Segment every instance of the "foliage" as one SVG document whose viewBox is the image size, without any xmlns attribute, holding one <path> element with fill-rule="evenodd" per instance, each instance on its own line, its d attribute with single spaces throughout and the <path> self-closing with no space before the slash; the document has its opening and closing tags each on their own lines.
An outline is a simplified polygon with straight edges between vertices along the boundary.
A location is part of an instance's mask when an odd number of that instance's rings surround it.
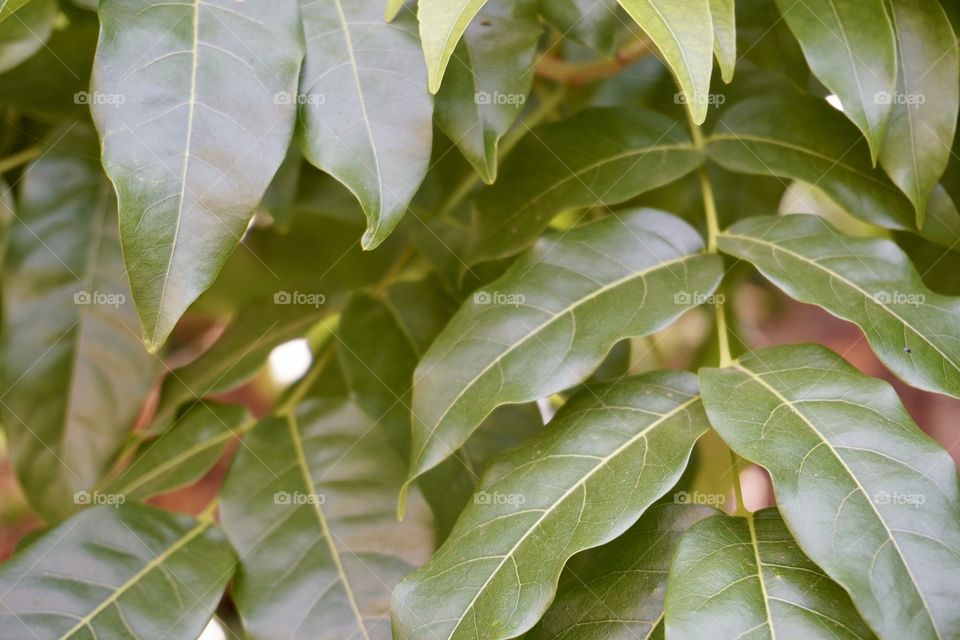
<svg viewBox="0 0 960 640">
<path fill-rule="evenodd" d="M 2 297 L 0 415 L 10 464 L 41 527 L 0 568 L 0 638 L 196 638 L 214 617 L 238 637 L 443 639 L 960 638 L 960 484 L 954 459 L 913 421 L 891 384 L 866 375 L 822 344 L 757 345 L 742 337 L 743 290 L 766 288 L 855 324 L 891 375 L 920 391 L 960 399 L 960 211 L 958 10 L 937 0 L 203 0 L 11 0 L 0 7 Z M 311 361 L 287 387 L 269 378 L 267 360 L 289 345 L 306 345 Z M 739 475 L 752 464 L 767 470 L 776 506 L 747 510 Z M 215 487 L 197 509 L 166 500 L 202 485 Z M 726 473 L 714 474 L 706 459 L 717 452 L 731 459 Z"/>
</svg>

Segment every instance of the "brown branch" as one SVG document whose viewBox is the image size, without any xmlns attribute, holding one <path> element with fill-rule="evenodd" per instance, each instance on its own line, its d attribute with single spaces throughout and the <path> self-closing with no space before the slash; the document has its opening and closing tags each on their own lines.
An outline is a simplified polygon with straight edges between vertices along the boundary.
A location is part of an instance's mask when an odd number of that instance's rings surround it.
<svg viewBox="0 0 960 640">
<path fill-rule="evenodd" d="M 610 77 L 617 74 L 633 63 L 654 52 L 654 46 L 648 39 L 642 38 L 618 50 L 612 59 L 601 59 L 584 63 L 578 63 L 570 62 L 548 54 L 539 59 L 535 68 L 537 75 L 559 82 L 575 85 L 580 85 Z"/>
</svg>

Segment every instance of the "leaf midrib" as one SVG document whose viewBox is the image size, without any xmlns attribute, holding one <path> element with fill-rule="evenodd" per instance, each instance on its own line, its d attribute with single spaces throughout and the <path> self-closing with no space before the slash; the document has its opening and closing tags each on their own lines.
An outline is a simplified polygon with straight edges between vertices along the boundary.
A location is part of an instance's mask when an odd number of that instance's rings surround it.
<svg viewBox="0 0 960 640">
<path fill-rule="evenodd" d="M 938 639 L 942 638 L 925 597 L 919 587 L 915 577 L 887 523 L 880 514 L 869 494 L 843 458 L 839 454 L 831 442 L 820 432 L 809 418 L 796 407 L 794 403 L 784 396 L 774 387 L 768 383 L 758 374 L 738 363 L 733 365 L 735 369 L 740 370 L 754 380 L 780 401 L 782 405 L 787 407 L 806 424 L 809 428 L 830 451 L 863 496 L 886 533 L 888 539 L 895 550 L 900 561 L 911 581 L 915 591 L 924 607 L 931 625 Z"/>
<path fill-rule="evenodd" d="M 600 470 L 607 467 L 612 460 L 641 440 L 645 440 L 649 432 L 674 417 L 685 411 L 692 405 L 701 400 L 698 393 L 659 417 L 627 440 L 608 455 L 603 457 L 594 467 L 575 482 L 546 509 L 540 517 L 529 526 L 527 530 L 503 556 L 497 566 L 491 571 L 489 576 L 477 590 L 476 594 L 464 609 L 463 613 L 459 616 L 458 621 L 446 639 L 451 640 L 468 613 L 493 579 L 503 567 L 506 562 L 540 525 L 549 516 L 570 496 L 578 489 L 585 486 L 587 481 Z"/>
</svg>

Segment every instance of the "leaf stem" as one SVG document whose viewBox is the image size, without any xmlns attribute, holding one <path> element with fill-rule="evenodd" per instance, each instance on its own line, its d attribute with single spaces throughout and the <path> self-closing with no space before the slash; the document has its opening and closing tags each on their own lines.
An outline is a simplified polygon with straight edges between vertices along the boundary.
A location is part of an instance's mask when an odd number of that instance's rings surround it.
<svg viewBox="0 0 960 640">
<path fill-rule="evenodd" d="M 43 147 L 39 145 L 34 145 L 4 158 L 0 159 L 0 174 L 5 173 L 31 161 L 41 154 Z"/>
<path fill-rule="evenodd" d="M 741 459 L 731 448 L 729 450 L 731 461 L 731 467 L 733 475 L 733 485 L 736 502 L 736 507 L 733 513 L 736 514 L 742 512 L 747 512 L 743 498 L 740 475 Z"/>
<path fill-rule="evenodd" d="M 603 58 L 583 63 L 569 62 L 553 55 L 545 55 L 537 61 L 535 69 L 537 74 L 554 81 L 579 86 L 590 82 L 607 78 L 620 73 L 623 69 L 653 52 L 654 47 L 651 41 L 645 37 L 637 40 L 618 50 L 611 59 Z"/>
</svg>

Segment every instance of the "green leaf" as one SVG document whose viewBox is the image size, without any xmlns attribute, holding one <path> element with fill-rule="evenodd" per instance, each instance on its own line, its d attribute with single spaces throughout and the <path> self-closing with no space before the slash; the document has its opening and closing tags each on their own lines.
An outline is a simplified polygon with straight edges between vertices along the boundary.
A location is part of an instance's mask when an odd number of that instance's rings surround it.
<svg viewBox="0 0 960 640">
<path fill-rule="evenodd" d="M 403 8 L 406 0 L 387 0 L 387 4 L 384 15 L 384 19 L 388 22 L 392 22 Z"/>
<path fill-rule="evenodd" d="M 709 93 L 713 63 L 714 29 L 711 14 L 710 0 L 687 0 L 680 2 L 673 0 L 619 0 L 621 5 L 648 35 L 660 51 L 682 90 L 693 121 L 698 125 L 704 123 L 709 105 Z"/>
<path fill-rule="evenodd" d="M 488 0 L 418 0 L 418 14 L 420 37 L 429 77 L 429 91 L 434 94 L 438 92 L 447 66 L 459 41 L 470 23 Z"/>
<path fill-rule="evenodd" d="M 295 95 L 302 53 L 302 37 L 295 0 L 280 0 L 267 4 L 251 2 L 155 2 L 151 0 L 103 0 L 100 7 L 101 30 L 92 82 L 92 112 L 103 140 L 103 163 L 117 190 L 124 252 L 146 346 L 153 353 L 160 348 L 187 307 L 211 285 L 241 237 L 288 148 L 295 120 L 295 105 L 282 97 Z"/>
<path fill-rule="evenodd" d="M 493 183 L 497 175 L 497 153 L 499 141 L 523 110 L 534 79 L 533 67 L 538 42 L 543 30 L 538 18 L 536 0 L 490 0 L 479 13 L 454 52 L 445 80 L 436 97 L 436 123 L 460 149 L 486 183 Z"/>
<path fill-rule="evenodd" d="M 764 0 L 736 0 L 736 31 L 738 50 L 743 52 L 741 57 L 761 68 L 778 73 L 790 80 L 796 88 L 806 92 L 809 86 L 810 74 L 803 52 L 790 30 L 784 23 L 775 3 Z"/>
<path fill-rule="evenodd" d="M 104 505 L 83 511 L 28 546 L 10 562 L 0 566 L 0 592 L 4 593 L 0 617 L 0 636 L 7 638 L 106 638 L 122 640 L 145 638 L 197 638 L 212 616 L 234 568 L 235 557 L 220 530 L 209 520 L 199 520 L 132 503 L 114 507 Z"/>
<path fill-rule="evenodd" d="M 960 58 L 953 30 L 945 13 L 936 0 L 890 0 L 891 15 L 897 39 L 899 64 L 897 93 L 882 96 L 891 106 L 890 120 L 886 137 L 880 151 L 880 163 L 892 179 L 906 194 L 915 206 L 918 228 L 922 228 L 930 194 L 944 172 L 950 159 L 950 145 L 954 138 L 960 93 Z"/>
<path fill-rule="evenodd" d="M 767 509 L 740 519 L 719 514 L 693 525 L 682 537 L 670 568 L 666 599 L 666 631 L 670 636 L 690 640 L 725 638 L 794 638 L 832 640 L 868 640 L 874 637 L 857 613 L 847 594 L 802 553 L 775 508 Z"/>
<path fill-rule="evenodd" d="M 569 38 L 591 48 L 608 57 L 613 57 L 616 51 L 616 40 L 618 29 L 621 25 L 617 0 L 541 0 L 540 12 L 543 18 L 560 33 Z"/>
<path fill-rule="evenodd" d="M 863 331 L 880 360 L 907 383 L 920 388 L 960 398 L 960 299 L 939 295 L 928 289 L 904 252 L 890 240 L 846 237 L 818 216 L 789 215 L 744 220 L 720 235 L 718 243 L 721 250 L 737 258 L 751 262 L 771 281 L 796 300 L 821 306 L 837 316 L 857 324 Z"/>
<path fill-rule="evenodd" d="M 872 160 L 876 161 L 882 146 L 891 110 L 891 104 L 877 97 L 883 95 L 893 95 L 897 87 L 897 55 L 895 34 L 884 0 L 805 0 L 801 3 L 790 0 L 776 0 L 785 21 L 799 41 L 812 71 L 823 84 L 840 99 L 846 116 L 862 131 L 869 144 Z"/>
<path fill-rule="evenodd" d="M 496 458 L 487 470 L 473 504 L 468 505 L 446 542 L 425 566 L 402 581 L 394 591 L 393 621 L 396 640 L 423 638 L 512 638 L 532 628 L 551 602 L 565 561 L 579 551 L 611 541 L 631 526 L 648 507 L 680 478 L 695 442 L 708 428 L 692 374 L 681 372 L 657 372 L 584 391 L 568 402 L 546 429 L 525 444 Z"/>
<path fill-rule="evenodd" d="M 272 220 L 272 226 L 282 233 L 288 232 L 292 226 L 296 208 L 298 194 L 303 166 L 303 157 L 297 145 L 292 145 L 288 150 L 285 158 L 264 195 L 259 208 L 268 214 Z"/>
<path fill-rule="evenodd" d="M 48 520 L 57 520 L 74 510 L 73 492 L 90 489 L 101 477 L 124 440 L 150 387 L 157 361 L 144 352 L 137 334 L 136 319 L 124 270 L 117 228 L 115 198 L 98 165 L 96 134 L 86 126 L 76 125 L 56 130 L 43 156 L 26 169 L 21 186 L 18 217 L 9 229 L 3 276 L 4 307 L 0 357 L 4 393 L 0 407 L 0 420 L 5 426 L 15 470 L 32 505 Z"/>
<path fill-rule="evenodd" d="M 637 109 L 589 109 L 560 122 L 536 128 L 526 136 L 505 162 L 500 180 L 480 194 L 472 233 L 473 245 L 468 262 L 474 263 L 510 256 L 531 245 L 557 214 L 578 208 L 617 204 L 644 192 L 669 183 L 692 171 L 702 163 L 702 155 L 693 145 L 681 124 L 662 115 Z"/>
<path fill-rule="evenodd" d="M 723 80 L 726 84 L 732 82 L 737 61 L 737 41 L 735 11 L 735 0 L 710 0 L 710 8 L 712 17 L 714 34 L 714 52 L 720 67 Z"/>
<path fill-rule="evenodd" d="M 711 424 L 738 454 L 767 468 L 771 475 L 782 515 L 804 553 L 849 593 L 860 613 L 881 638 L 952 638 L 960 635 L 960 613 L 956 606 L 955 576 L 960 572 L 960 488 L 953 459 L 934 441 L 920 431 L 907 414 L 892 387 L 885 382 L 864 376 L 834 353 L 817 345 L 771 347 L 747 356 L 728 369 L 701 369 L 701 389 Z"/>
<path fill-rule="evenodd" d="M 718 512 L 708 507 L 671 504 L 664 504 L 652 508 L 626 533 L 607 545 L 578 554 L 566 567 L 560 581 L 557 597 L 539 624 L 526 636 L 527 640 L 554 640 L 576 638 L 580 640 L 645 640 L 664 637 L 663 602 L 671 559 L 684 531 L 701 520 Z"/>
<path fill-rule="evenodd" d="M 669 215 L 651 210 L 637 210 L 609 216 L 544 241 L 518 259 L 501 278 L 489 284 L 469 298 L 429 349 L 417 368 L 414 386 L 411 481 L 452 454 L 497 406 L 536 400 L 578 384 L 597 367 L 614 344 L 625 337 L 648 335 L 666 326 L 714 291 L 722 275 L 720 258 L 704 254 L 702 238 L 685 223 Z"/>
<path fill-rule="evenodd" d="M 361 243 L 364 249 L 373 249 L 387 237 L 401 219 L 428 168 L 431 150 L 433 104 L 426 90 L 426 74 L 412 19 L 402 17 L 390 24 L 384 21 L 382 0 L 335 0 L 320 2 L 301 2 L 303 27 L 308 45 L 301 82 L 299 139 L 305 156 L 311 163 L 343 183 L 359 200 L 369 222 Z"/>
<path fill-rule="evenodd" d="M 242 559 L 232 594 L 250 638 L 316 638 L 318 634 L 332 638 L 388 636 L 386 616 L 391 586 L 429 555 L 432 539 L 426 507 L 420 499 L 414 502 L 414 516 L 399 524 L 393 510 L 396 491 L 403 478 L 404 461 L 392 451 L 383 433 L 375 428 L 373 420 L 352 405 L 339 399 L 309 402 L 294 415 L 265 419 L 246 437 L 230 469 L 222 495 L 223 526 Z"/>
<path fill-rule="evenodd" d="M 150 497 L 190 485 L 202 478 L 223 455 L 231 441 L 239 437 L 244 432 L 249 416 L 246 408 L 212 403 L 200 403 L 188 411 L 172 428 L 155 439 L 144 442 L 133 459 L 118 478 L 109 484 L 103 491 L 108 494 L 121 494 L 132 500 L 145 500 Z"/>
<path fill-rule="evenodd" d="M 59 12 L 56 0 L 7 0 L 0 8 L 0 74 L 15 67 L 38 52 L 51 36 Z"/>
<path fill-rule="evenodd" d="M 914 208 L 902 192 L 881 173 L 873 169 L 859 134 L 840 113 L 821 100 L 797 95 L 768 95 L 748 100 L 733 106 L 722 115 L 709 139 L 708 151 L 711 158 L 729 170 L 801 180 L 819 188 L 848 213 L 873 224 L 890 229 L 916 232 Z M 920 235 L 942 246 L 950 248 L 960 240 L 960 215 L 944 191 L 939 188 L 933 194 L 929 211 Z"/>
</svg>

